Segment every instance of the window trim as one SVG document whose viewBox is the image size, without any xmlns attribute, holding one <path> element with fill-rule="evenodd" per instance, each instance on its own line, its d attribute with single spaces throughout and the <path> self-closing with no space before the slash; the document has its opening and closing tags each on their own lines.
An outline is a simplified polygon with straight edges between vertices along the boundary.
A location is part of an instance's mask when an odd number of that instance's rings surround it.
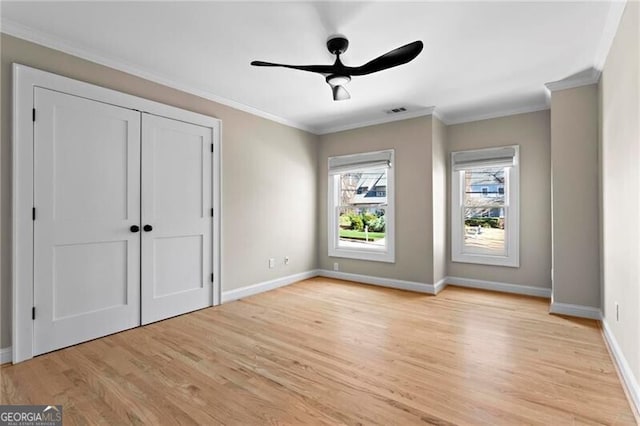
<svg viewBox="0 0 640 426">
<path fill-rule="evenodd" d="M 450 171 L 451 181 L 451 258 L 453 262 L 468 263 L 512 267 L 519 267 L 520 214 L 519 210 L 520 194 L 520 180 L 519 145 L 451 152 L 451 167 Z M 461 166 L 455 167 L 454 156 L 461 153 L 480 154 L 479 157 L 490 157 L 491 151 L 500 152 L 506 148 L 510 148 L 514 150 L 513 164 L 505 174 L 507 178 L 504 186 L 505 200 L 504 206 L 506 227 L 505 231 L 505 245 L 506 255 L 494 255 L 464 252 L 464 198 L 463 194 L 464 188 L 464 180 L 463 175 L 465 167 Z M 503 159 L 497 158 L 495 163 L 502 163 Z"/>
<path fill-rule="evenodd" d="M 395 162 L 395 153 L 393 149 L 330 157 L 328 158 L 327 215 L 327 225 L 328 257 L 344 258 L 391 263 L 395 263 Z M 336 209 L 339 205 L 339 174 L 333 174 L 329 171 L 331 164 L 342 164 L 347 163 L 354 164 L 361 163 L 378 154 L 390 154 L 390 164 L 387 170 L 387 186 L 386 191 L 387 203 L 385 207 L 386 245 L 386 250 L 338 247 L 339 237 Z M 356 166 L 351 170 L 358 170 Z M 343 173 L 349 171 L 345 169 Z"/>
</svg>

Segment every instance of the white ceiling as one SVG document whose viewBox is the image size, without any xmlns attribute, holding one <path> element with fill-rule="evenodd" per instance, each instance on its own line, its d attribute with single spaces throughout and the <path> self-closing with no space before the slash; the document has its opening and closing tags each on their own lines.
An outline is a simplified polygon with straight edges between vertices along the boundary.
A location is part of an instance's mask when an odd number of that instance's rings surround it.
<svg viewBox="0 0 640 426">
<path fill-rule="evenodd" d="M 618 23 L 620 3 L 590 2 L 265 2 L 1 2 L 2 32 L 25 38 L 258 114 L 320 134 L 367 123 L 424 114 L 433 107 L 448 123 L 546 108 L 545 83 L 559 80 L 593 67 L 600 69 Z M 330 89 L 321 75 L 280 68 L 259 68 L 248 65 L 253 60 L 300 64 L 332 64 L 334 57 L 326 50 L 325 39 L 338 31 L 350 39 L 349 50 L 341 57 L 346 65 L 360 65 L 381 54 L 415 40 L 424 41 L 424 51 L 411 63 L 367 76 L 355 77 L 347 87 L 352 99 L 334 103 Z M 409 112 L 390 117 L 383 111 L 397 106 L 406 106 Z"/>
</svg>

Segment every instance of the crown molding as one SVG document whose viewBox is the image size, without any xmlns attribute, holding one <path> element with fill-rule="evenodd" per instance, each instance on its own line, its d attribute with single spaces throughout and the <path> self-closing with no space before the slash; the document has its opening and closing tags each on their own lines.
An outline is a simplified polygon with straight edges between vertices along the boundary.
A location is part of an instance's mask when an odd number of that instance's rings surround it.
<svg viewBox="0 0 640 426">
<path fill-rule="evenodd" d="M 545 84 L 545 101 L 524 103 L 517 107 L 503 108 L 478 108 L 463 114 L 446 113 L 432 106 L 404 113 L 336 126 L 310 126 L 281 117 L 259 109 L 212 93 L 158 74 L 150 72 L 112 57 L 97 54 L 89 49 L 75 45 L 69 42 L 4 18 L 0 19 L 0 32 L 53 49 L 105 66 L 181 91 L 272 121 L 318 135 L 322 135 L 425 116 L 433 115 L 446 125 L 458 124 L 539 111 L 549 109 L 551 92 L 597 83 L 603 66 L 616 33 L 627 2 L 627 0 L 614 0 L 611 4 L 602 36 L 594 60 L 594 68 L 587 72 L 562 80 Z"/>
<path fill-rule="evenodd" d="M 74 45 L 64 40 L 7 19 L 3 17 L 0 21 L 0 32 L 18 38 L 80 58 L 92 62 L 127 73 L 146 80 L 203 98 L 253 115 L 308 132 L 316 134 L 315 130 L 310 127 L 267 112 L 256 108 L 212 93 L 171 79 L 161 75 L 147 71 L 112 57 L 102 55 L 85 48 Z"/>
<path fill-rule="evenodd" d="M 551 91 L 545 85 L 544 90 L 545 98 L 545 102 L 549 109 L 551 106 Z"/>
<path fill-rule="evenodd" d="M 600 71 L 603 70 L 606 60 L 619 26 L 628 0 L 615 0 L 610 3 L 610 8 L 606 20 L 603 32 L 600 39 L 596 52 L 596 56 L 594 62 L 594 68 Z"/>
<path fill-rule="evenodd" d="M 524 103 L 516 107 L 504 108 L 483 108 L 464 114 L 455 115 L 443 113 L 439 108 L 433 107 L 424 108 L 419 110 L 410 112 L 394 117 L 385 117 L 381 119 L 355 123 L 348 125 L 332 127 L 328 128 L 320 127 L 315 130 L 316 134 L 322 135 L 364 127 L 430 115 L 434 116 L 446 125 L 452 125 L 484 120 L 498 118 L 506 117 L 514 115 L 529 113 L 548 110 L 550 107 L 547 99 L 543 102 L 538 102 Z"/>
<path fill-rule="evenodd" d="M 405 120 L 419 117 L 432 115 L 435 111 L 435 107 L 431 106 L 430 107 L 422 108 L 404 113 L 394 114 L 376 119 L 329 127 L 319 127 L 315 129 L 315 133 L 319 135 L 323 135 L 370 126 Z"/>
<path fill-rule="evenodd" d="M 575 88 L 598 83 L 601 75 L 601 71 L 595 68 L 590 69 L 585 71 L 558 81 L 546 83 L 545 86 L 547 91 L 551 92 Z"/>
<path fill-rule="evenodd" d="M 628 0 L 612 0 L 605 24 L 595 55 L 593 68 L 585 72 L 554 82 L 545 83 L 545 93 L 547 101 L 550 105 L 551 94 L 553 91 L 564 90 L 598 83 L 611 47 L 620 23 Z"/>
<path fill-rule="evenodd" d="M 550 103 L 551 93 L 555 91 L 570 89 L 598 83 L 608 55 L 622 18 L 628 0 L 615 0 L 610 3 L 610 7 L 602 34 L 595 55 L 593 68 L 558 81 L 545 83 L 545 93 Z"/>
<path fill-rule="evenodd" d="M 484 120 L 498 118 L 506 117 L 514 115 L 529 113 L 547 110 L 549 109 L 549 105 L 545 102 L 536 102 L 524 103 L 519 106 L 500 109 L 483 108 L 464 114 L 460 114 L 448 116 L 443 114 L 440 110 L 439 114 L 439 119 L 447 125 L 452 125 Z"/>
<path fill-rule="evenodd" d="M 88 49 L 76 46 L 64 40 L 4 18 L 0 22 L 0 32 L 95 63 L 124 72 L 149 81 L 194 95 L 244 112 L 317 135 L 321 135 L 381 124 L 404 120 L 423 116 L 434 115 L 446 125 L 492 118 L 540 110 L 548 107 L 532 106 L 526 105 L 521 108 L 501 110 L 486 113 L 463 115 L 451 120 L 441 111 L 436 111 L 433 106 L 394 115 L 337 126 L 327 127 L 323 126 L 311 127 L 217 95 L 203 90 L 142 69 L 114 58 L 98 54 Z"/>
<path fill-rule="evenodd" d="M 450 124 L 449 122 L 439 109 L 435 108 L 434 107 L 432 114 L 432 115 L 444 124 L 446 125 Z"/>
</svg>

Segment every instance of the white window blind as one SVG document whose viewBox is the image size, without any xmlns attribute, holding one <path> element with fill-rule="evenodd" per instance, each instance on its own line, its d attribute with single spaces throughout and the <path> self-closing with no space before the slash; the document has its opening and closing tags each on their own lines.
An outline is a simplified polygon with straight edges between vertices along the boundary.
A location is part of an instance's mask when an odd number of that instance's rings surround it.
<svg viewBox="0 0 640 426">
<path fill-rule="evenodd" d="M 392 151 L 379 151 L 369 153 L 352 155 L 348 155 L 336 157 L 330 157 L 328 161 L 329 174 L 338 174 L 347 171 L 359 171 L 384 168 L 391 168 Z"/>
<path fill-rule="evenodd" d="M 494 167 L 511 167 L 516 165 L 517 160 L 516 149 L 513 147 L 503 147 L 499 148 L 486 149 L 471 151 L 456 152 L 452 153 L 452 160 L 453 170 L 457 171 L 481 167 L 493 166 Z"/>
</svg>

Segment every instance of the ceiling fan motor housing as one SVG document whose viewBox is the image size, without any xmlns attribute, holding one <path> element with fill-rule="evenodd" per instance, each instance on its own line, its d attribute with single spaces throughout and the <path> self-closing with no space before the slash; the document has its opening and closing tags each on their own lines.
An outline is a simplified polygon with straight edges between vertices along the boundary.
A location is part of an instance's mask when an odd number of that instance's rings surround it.
<svg viewBox="0 0 640 426">
<path fill-rule="evenodd" d="M 348 49 L 349 42 L 345 36 L 338 34 L 329 37 L 326 42 L 327 48 L 332 54 L 337 55 L 344 53 Z"/>
</svg>

